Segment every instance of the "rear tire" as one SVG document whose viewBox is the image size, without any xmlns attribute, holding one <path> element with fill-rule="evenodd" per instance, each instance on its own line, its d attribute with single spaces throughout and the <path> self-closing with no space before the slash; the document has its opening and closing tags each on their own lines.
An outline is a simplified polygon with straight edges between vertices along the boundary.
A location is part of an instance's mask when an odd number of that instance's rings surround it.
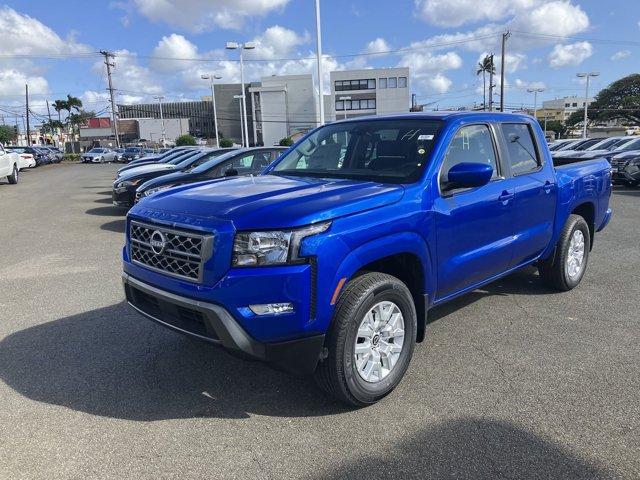
<svg viewBox="0 0 640 480">
<path fill-rule="evenodd" d="M 19 179 L 19 175 L 17 166 L 15 165 L 14 164 L 12 174 L 8 176 L 7 177 L 9 184 L 17 184 Z"/>
<path fill-rule="evenodd" d="M 354 279 L 347 284 L 337 304 L 330 329 L 325 342 L 327 357 L 319 363 L 315 375 L 318 385 L 325 391 L 342 402 L 354 406 L 366 406 L 375 403 L 390 393 L 401 381 L 410 363 L 416 339 L 417 327 L 417 317 L 412 295 L 405 284 L 393 276 L 380 273 L 367 273 Z"/>
<path fill-rule="evenodd" d="M 576 287 L 580 282 L 586 270 L 591 242 L 589 228 L 584 218 L 578 215 L 571 214 L 564 226 L 552 257 L 538 265 L 540 276 L 547 285 L 561 291 L 567 291 Z"/>
</svg>

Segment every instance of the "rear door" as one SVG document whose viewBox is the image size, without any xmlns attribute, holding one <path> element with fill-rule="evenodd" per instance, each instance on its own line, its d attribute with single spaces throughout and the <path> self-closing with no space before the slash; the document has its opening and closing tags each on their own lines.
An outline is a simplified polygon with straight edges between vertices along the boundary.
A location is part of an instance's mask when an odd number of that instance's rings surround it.
<svg viewBox="0 0 640 480">
<path fill-rule="evenodd" d="M 513 183 L 504 170 L 500 158 L 495 126 L 483 123 L 461 126 L 448 147 L 439 172 L 439 194 L 434 203 L 436 221 L 438 277 L 437 302 L 506 271 L 509 267 L 512 255 L 512 205 L 515 193 Z M 485 186 L 447 191 L 446 187 L 448 171 L 453 165 L 465 162 L 489 163 L 494 169 L 492 180 Z"/>
<path fill-rule="evenodd" d="M 500 126 L 507 156 L 508 164 L 511 174 L 515 181 L 515 198 L 513 204 L 513 222 L 514 246 L 511 266 L 517 266 L 539 256 L 552 239 L 556 208 L 557 187 L 552 162 L 545 162 L 542 153 L 542 147 L 537 140 L 531 125 L 524 123 L 502 123 Z"/>
<path fill-rule="evenodd" d="M 1 144 L 0 147 L 0 178 L 10 175 L 12 172 L 12 166 L 10 161 L 11 157 L 5 150 Z"/>
</svg>

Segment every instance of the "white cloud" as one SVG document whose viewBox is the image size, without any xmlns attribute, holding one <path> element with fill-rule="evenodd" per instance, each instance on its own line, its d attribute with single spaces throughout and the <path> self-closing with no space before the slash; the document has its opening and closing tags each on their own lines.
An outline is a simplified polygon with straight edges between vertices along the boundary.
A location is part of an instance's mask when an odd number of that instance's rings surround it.
<svg viewBox="0 0 640 480">
<path fill-rule="evenodd" d="M 149 65 L 154 70 L 167 72 L 179 69 L 186 63 L 185 59 L 194 59 L 199 58 L 198 47 L 183 36 L 174 33 L 168 36 L 163 36 L 154 49 Z"/>
<path fill-rule="evenodd" d="M 29 75 L 14 68 L 0 69 L 0 97 L 20 97 L 19 103 L 23 103 L 25 91 L 25 84 L 29 84 L 30 95 L 37 94 L 47 93 L 49 90 L 48 82 L 44 77 L 36 75 Z"/>
<path fill-rule="evenodd" d="M 447 52 L 443 54 L 433 54 L 430 52 L 410 52 L 403 55 L 398 66 L 409 67 L 414 83 L 429 90 L 434 90 L 438 93 L 443 93 L 449 90 L 452 81 L 443 74 L 448 70 L 452 70 L 461 68 L 463 62 L 460 56 L 454 52 Z"/>
<path fill-rule="evenodd" d="M 505 56 L 505 72 L 510 74 L 524 68 L 524 62 L 526 58 L 526 55 L 519 53 L 507 53 Z M 500 73 L 501 63 L 501 55 L 494 55 L 494 64 L 498 75 Z M 478 57 L 476 64 L 481 63 L 484 57 L 491 54 L 485 51 L 481 53 Z"/>
<path fill-rule="evenodd" d="M 277 24 L 266 29 L 264 33 L 254 38 L 253 42 L 256 46 L 255 50 L 249 50 L 245 56 L 249 59 L 251 58 L 272 59 L 290 56 L 296 48 L 309 42 L 311 36 L 306 32 L 301 35 L 292 30 L 282 27 Z"/>
<path fill-rule="evenodd" d="M 553 68 L 558 68 L 568 66 L 577 66 L 592 55 L 593 51 L 592 45 L 586 41 L 563 45 L 559 44 L 555 45 L 552 51 L 549 55 L 549 65 Z"/>
<path fill-rule="evenodd" d="M 535 0 L 459 0 L 455 1 L 447 0 L 416 0 L 415 3 L 419 17 L 432 24 L 444 27 L 457 27 L 464 24 L 485 21 L 497 21 L 527 9 L 528 9 L 540 2 Z"/>
<path fill-rule="evenodd" d="M 632 53 L 628 50 L 621 50 L 612 55 L 610 58 L 614 61 L 620 60 L 629 57 Z"/>
<path fill-rule="evenodd" d="M 440 73 L 434 74 L 434 76 L 424 79 L 423 83 L 426 87 L 430 93 L 443 93 L 448 92 L 453 82 L 448 78 Z"/>
<path fill-rule="evenodd" d="M 391 48 L 388 44 L 384 38 L 379 37 L 369 42 L 368 43 L 364 51 L 366 53 L 375 54 L 379 54 L 383 52 L 388 52 Z"/>
<path fill-rule="evenodd" d="M 216 27 L 226 29 L 235 29 L 241 27 L 246 17 L 264 15 L 275 10 L 281 9 L 291 0 L 132 0 L 139 13 L 153 21 L 158 21 L 193 32 L 200 32 L 210 30 Z"/>
<path fill-rule="evenodd" d="M 569 0 L 546 2 L 523 15 L 518 17 L 514 23 L 514 30 L 522 30 L 539 34 L 561 36 L 570 36 L 583 31 L 587 29 L 589 25 L 589 18 L 579 5 L 573 5 Z"/>
<path fill-rule="evenodd" d="M 518 79 L 515 80 L 515 87 L 521 89 L 546 89 L 546 85 L 544 82 L 540 81 L 528 81 L 522 80 L 518 78 Z"/>
</svg>

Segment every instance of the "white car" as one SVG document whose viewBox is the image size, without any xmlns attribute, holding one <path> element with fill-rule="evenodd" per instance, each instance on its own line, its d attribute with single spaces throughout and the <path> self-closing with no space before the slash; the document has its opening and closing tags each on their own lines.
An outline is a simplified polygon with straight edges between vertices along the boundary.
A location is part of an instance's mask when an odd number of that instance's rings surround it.
<svg viewBox="0 0 640 480">
<path fill-rule="evenodd" d="M 94 148 L 87 152 L 81 155 L 82 161 L 84 163 L 98 163 L 113 162 L 117 161 L 117 153 L 107 148 Z"/>
<path fill-rule="evenodd" d="M 20 159 L 19 154 L 11 152 L 6 151 L 2 145 L 0 145 L 0 178 L 6 177 L 10 184 L 14 184 L 18 183 L 18 179 L 19 165 Z"/>
<path fill-rule="evenodd" d="M 37 163 L 33 154 L 26 152 L 26 149 L 22 148 L 11 147 L 11 148 L 6 149 L 7 153 L 16 153 L 19 157 L 18 166 L 19 170 L 23 170 L 23 169 L 36 167 Z"/>
</svg>

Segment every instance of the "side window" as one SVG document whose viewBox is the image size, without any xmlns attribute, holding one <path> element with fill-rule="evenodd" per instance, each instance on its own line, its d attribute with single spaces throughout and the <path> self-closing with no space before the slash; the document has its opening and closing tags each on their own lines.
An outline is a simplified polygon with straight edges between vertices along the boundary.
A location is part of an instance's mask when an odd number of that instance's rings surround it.
<svg viewBox="0 0 640 480">
<path fill-rule="evenodd" d="M 448 173 L 450 168 L 460 163 L 484 163 L 493 166 L 493 173 L 492 178 L 498 178 L 498 167 L 492 135 L 487 125 L 468 125 L 460 128 L 452 140 L 448 148 L 441 168 L 440 181 L 441 188 L 445 186 L 448 182 Z"/>
<path fill-rule="evenodd" d="M 507 144 L 512 174 L 517 175 L 523 174 L 537 170 L 541 164 L 537 152 L 530 127 L 526 124 L 514 124 L 502 124 L 501 127 Z"/>
</svg>

